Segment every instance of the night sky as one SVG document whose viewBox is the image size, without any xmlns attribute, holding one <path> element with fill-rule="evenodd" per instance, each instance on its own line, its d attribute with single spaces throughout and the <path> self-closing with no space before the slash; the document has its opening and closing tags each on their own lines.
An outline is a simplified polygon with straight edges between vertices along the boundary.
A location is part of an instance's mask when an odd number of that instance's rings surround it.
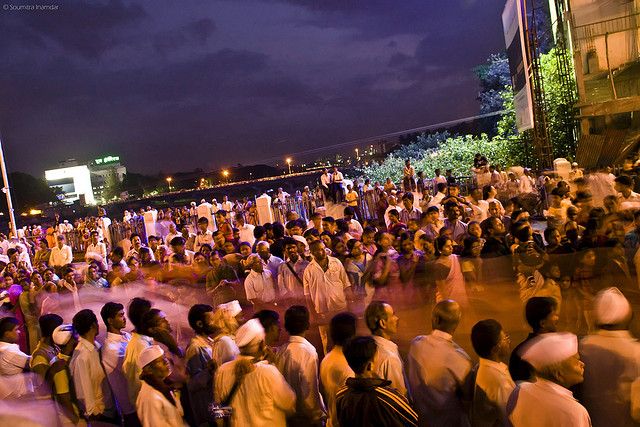
<svg viewBox="0 0 640 427">
<path fill-rule="evenodd" d="M 478 85 L 471 68 L 484 63 L 489 54 L 505 49 L 501 21 L 504 0 L 308 0 L 228 0 L 77 1 L 23 2 L 8 0 L 7 7 L 41 4 L 58 5 L 58 11 L 0 10 L 0 129 L 9 170 L 43 176 L 44 170 L 57 167 L 57 161 L 72 158 L 84 161 L 110 154 L 119 156 L 130 171 L 146 173 L 185 171 L 255 163 L 301 151 L 478 114 Z"/>
</svg>

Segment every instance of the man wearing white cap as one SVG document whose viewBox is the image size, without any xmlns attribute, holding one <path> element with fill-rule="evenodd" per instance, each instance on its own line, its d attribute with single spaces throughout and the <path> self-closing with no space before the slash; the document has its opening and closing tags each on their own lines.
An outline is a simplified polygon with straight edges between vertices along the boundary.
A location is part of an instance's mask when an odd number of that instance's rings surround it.
<svg viewBox="0 0 640 427">
<path fill-rule="evenodd" d="M 238 317 L 243 311 L 237 299 L 226 303 L 218 305 L 212 317 L 212 324 L 216 332 L 213 337 L 212 352 L 212 359 L 216 361 L 218 367 L 225 363 L 234 360 L 240 352 L 235 342 L 234 337 L 239 326 Z"/>
<path fill-rule="evenodd" d="M 85 424 L 78 424 L 80 420 L 80 412 L 76 396 L 74 389 L 71 385 L 72 381 L 68 367 L 73 352 L 78 343 L 78 337 L 71 324 L 62 324 L 55 329 L 52 335 L 53 342 L 58 346 L 59 352 L 55 358 L 51 361 L 51 365 L 46 374 L 46 380 L 51 386 L 51 394 L 53 398 L 58 404 L 58 415 L 62 425 L 68 425 L 69 422 L 73 425 L 87 425 Z"/>
<path fill-rule="evenodd" d="M 579 358 L 577 337 L 570 333 L 551 333 L 541 335 L 531 340 L 523 349 L 520 357 L 534 368 L 536 378 L 536 382 L 523 382 L 512 392 L 507 407 L 508 419 L 514 427 L 541 427 L 560 426 L 585 427 L 592 426 L 588 412 L 573 396 L 570 387 L 583 381 L 584 364 Z"/>
<path fill-rule="evenodd" d="M 237 426 L 268 427 L 285 427 L 287 417 L 293 414 L 295 407 L 296 395 L 277 368 L 263 360 L 265 352 L 265 334 L 264 329 L 258 319 L 250 319 L 236 331 L 236 341 L 241 352 L 238 358 L 221 366 L 216 372 L 214 382 L 214 394 L 217 402 L 225 406 L 233 406 L 232 422 Z"/>
<path fill-rule="evenodd" d="M 594 300 L 594 309 L 597 331 L 579 341 L 579 354 L 585 364 L 584 381 L 580 389 L 580 400 L 588 410 L 594 426 L 630 426 L 640 422 L 640 344 L 627 329 L 632 317 L 631 305 L 615 286 L 599 291 Z"/>
<path fill-rule="evenodd" d="M 137 412 L 143 427 L 178 427 L 186 425 L 182 419 L 183 410 L 179 399 L 171 388 L 167 386 L 164 382 L 171 372 L 170 365 L 161 347 L 154 345 L 146 348 L 140 352 L 137 362 L 138 367 L 141 371 L 140 377 L 142 381 L 141 388 L 136 401 Z"/>
</svg>

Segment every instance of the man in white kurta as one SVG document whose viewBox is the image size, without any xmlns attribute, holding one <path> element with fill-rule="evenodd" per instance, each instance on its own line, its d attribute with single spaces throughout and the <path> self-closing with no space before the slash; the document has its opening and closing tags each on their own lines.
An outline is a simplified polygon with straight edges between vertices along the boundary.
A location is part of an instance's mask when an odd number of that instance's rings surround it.
<svg viewBox="0 0 640 427">
<path fill-rule="evenodd" d="M 316 314 L 325 355 L 327 351 L 328 333 L 327 324 L 333 315 L 347 310 L 348 306 L 347 299 L 351 285 L 343 265 L 338 259 L 326 255 L 324 244 L 320 240 L 310 243 L 310 251 L 314 259 L 305 269 L 303 278 L 304 294 Z"/>
<path fill-rule="evenodd" d="M 151 385 L 146 381 L 142 381 L 140 391 L 136 399 L 136 406 L 139 417 L 143 427 L 181 427 L 185 425 L 182 417 L 184 413 L 178 394 L 172 390 L 167 392 L 171 396 L 171 401 L 161 392 Z M 169 363 L 164 355 L 164 351 L 158 346 L 154 345 L 145 349 L 140 353 L 137 364 L 140 371 L 152 363 L 159 363 L 155 360 L 162 358 L 160 370 L 162 370 L 167 376 L 170 372 Z M 157 371 L 156 367 L 153 371 Z"/>
<path fill-rule="evenodd" d="M 251 270 L 245 281 L 244 286 L 247 298 L 257 306 L 272 303 L 276 300 L 276 284 L 274 279 L 270 270 L 265 269 L 258 255 L 252 254 L 248 259 L 248 265 L 250 266 Z"/>
<path fill-rule="evenodd" d="M 296 395 L 277 368 L 264 360 L 260 360 L 264 351 L 264 330 L 258 319 L 251 319 L 240 327 L 236 333 L 236 341 L 241 352 L 240 356 L 234 360 L 226 363 L 217 369 L 214 380 L 214 395 L 217 402 L 223 402 L 227 401 L 236 381 L 236 367 L 238 363 L 250 365 L 249 371 L 239 382 L 236 391 L 228 403 L 233 408 L 232 423 L 237 426 L 268 427 L 286 427 L 286 418 L 294 413 L 296 401 Z"/>
<path fill-rule="evenodd" d="M 632 316 L 631 306 L 621 292 L 616 288 L 608 288 L 599 292 L 594 299 L 594 311 L 598 328 L 595 332 L 581 339 L 579 343 L 579 354 L 585 364 L 584 373 L 584 381 L 580 389 L 580 400 L 589 412 L 594 426 L 627 426 L 640 424 L 640 343 L 629 333 L 628 326 Z"/>
<path fill-rule="evenodd" d="M 434 309 L 432 320 L 433 333 L 416 337 L 411 345 L 408 357 L 408 379 L 410 392 L 414 402 L 414 407 L 419 416 L 419 423 L 423 426 L 465 426 L 469 424 L 464 412 L 459 395 L 462 386 L 467 375 L 471 369 L 471 361 L 466 352 L 453 341 L 452 336 L 460 321 L 460 307 L 455 301 L 447 300 L 438 303 Z"/>
<path fill-rule="evenodd" d="M 285 314 L 285 328 L 290 334 L 289 340 L 278 348 L 276 355 L 276 365 L 296 394 L 296 413 L 290 423 L 298 425 L 309 425 L 318 424 L 326 417 L 326 409 L 319 390 L 318 369 L 318 357 L 315 347 L 304 338 L 309 328 L 309 313 L 305 306 L 292 306 Z"/>
<path fill-rule="evenodd" d="M 63 235 L 57 235 L 57 244 L 51 251 L 49 262 L 50 267 L 55 268 L 59 268 L 67 265 L 73 262 L 73 255 L 71 247 L 65 244 L 65 239 Z"/>
<path fill-rule="evenodd" d="M 521 358 L 532 366 L 536 375 L 536 382 L 523 382 L 512 392 L 507 407 L 508 418 L 513 427 L 547 427 L 554 426 L 591 427 L 591 421 L 587 411 L 573 396 L 572 392 L 568 388 L 582 381 L 584 364 L 580 361 L 578 353 L 578 341 L 575 335 L 568 333 L 549 333 L 533 338 L 521 352 Z"/>
</svg>

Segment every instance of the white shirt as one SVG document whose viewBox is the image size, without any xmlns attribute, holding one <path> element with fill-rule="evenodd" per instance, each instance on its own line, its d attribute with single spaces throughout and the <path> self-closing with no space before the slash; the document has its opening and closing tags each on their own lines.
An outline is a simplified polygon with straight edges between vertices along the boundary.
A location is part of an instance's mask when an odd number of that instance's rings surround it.
<svg viewBox="0 0 640 427">
<path fill-rule="evenodd" d="M 328 411 L 327 427 L 338 427 L 339 423 L 337 418 L 336 407 L 336 397 L 337 393 L 345 384 L 347 379 L 355 377 L 355 374 L 349 366 L 344 355 L 342 347 L 338 346 L 334 346 L 332 350 L 326 355 L 320 364 L 320 374 L 321 390 L 327 405 Z"/>
<path fill-rule="evenodd" d="M 290 336 L 288 341 L 278 348 L 276 355 L 276 365 L 296 394 L 296 416 L 308 421 L 321 420 L 327 412 L 319 391 L 318 368 L 318 356 L 315 347 L 308 342 L 303 336 Z"/>
<path fill-rule="evenodd" d="M 480 223 L 488 217 L 489 203 L 485 200 L 479 200 L 477 204 L 470 197 L 466 200 L 469 202 L 469 208 L 472 212 L 469 212 L 470 221 L 476 221 Z"/>
<path fill-rule="evenodd" d="M 264 269 L 262 273 L 256 272 L 252 269 L 245 280 L 244 286 L 247 299 L 251 300 L 253 299 L 257 299 L 263 302 L 271 302 L 275 300 L 275 283 L 271 273 L 268 269 Z"/>
<path fill-rule="evenodd" d="M 407 393 L 407 389 L 405 385 L 405 379 L 404 366 L 398 350 L 398 346 L 390 340 L 377 336 L 373 336 L 378 348 L 378 355 L 377 374 L 382 378 L 391 381 L 391 387 L 395 388 L 399 393 L 406 397 Z"/>
<path fill-rule="evenodd" d="M 513 427 L 548 427 L 552 426 L 591 427 L 591 421 L 587 411 L 573 396 L 571 391 L 555 383 L 539 378 L 534 382 L 523 382 L 513 392 L 509 402 L 508 417 Z"/>
<path fill-rule="evenodd" d="M 107 415 L 113 415 L 114 408 L 110 387 L 100 362 L 99 347 L 97 343 L 92 343 L 81 337 L 80 338 L 77 346 L 74 350 L 69 363 L 69 368 L 73 382 L 80 410 L 87 416 L 104 414 Z"/>
<path fill-rule="evenodd" d="M 530 176 L 524 175 L 520 178 L 519 185 L 519 190 L 521 194 L 525 194 L 532 193 L 534 190 L 535 183 L 532 177 Z"/>
<path fill-rule="evenodd" d="M 344 178 L 342 173 L 339 171 L 335 171 L 331 176 L 331 178 L 332 182 L 336 183 L 340 183 L 342 182 Z"/>
<path fill-rule="evenodd" d="M 173 391 L 171 392 L 175 405 L 170 402 L 164 395 L 150 385 L 143 381 L 141 387 L 136 403 L 138 417 L 144 427 L 173 427 L 186 426 L 182 418 L 183 412 L 179 397 L 175 395 Z"/>
<path fill-rule="evenodd" d="M 118 334 L 108 332 L 101 350 L 101 360 L 109 383 L 114 396 L 122 414 L 130 414 L 136 411 L 135 406 L 130 402 L 128 393 L 129 385 L 127 378 L 123 371 L 123 363 L 128 342 L 131 340 L 131 335 L 125 332 Z"/>
<path fill-rule="evenodd" d="M 626 330 L 614 331 L 598 330 L 593 334 L 583 337 L 579 342 L 579 352 L 581 360 L 585 363 L 584 381 L 581 386 L 581 401 L 592 418 L 594 425 L 631 425 L 640 422 L 640 343 Z"/>
<path fill-rule="evenodd" d="M 165 238 L 164 242 L 166 246 L 170 246 L 170 243 L 173 238 L 178 237 L 182 237 L 182 234 L 177 232 L 175 233 L 169 233 Z"/>
<path fill-rule="evenodd" d="M 95 253 L 100 255 L 104 258 L 103 259 L 107 257 L 106 246 L 103 242 L 98 242 L 98 243 L 94 245 L 93 243 L 89 244 L 86 248 L 85 254 L 90 252 Z"/>
<path fill-rule="evenodd" d="M 214 245 L 212 233 L 211 231 L 207 229 L 204 234 L 203 232 L 198 231 L 198 232 L 195 238 L 194 245 L 194 252 L 198 252 L 200 249 L 202 245 L 207 244 L 213 248 Z"/>
<path fill-rule="evenodd" d="M 337 259 L 328 255 L 328 267 L 326 273 L 322 268 L 315 260 L 310 263 L 305 270 L 303 278 L 304 292 L 305 296 L 309 296 L 313 302 L 316 313 L 321 314 L 345 311 L 348 307 L 344 290 L 351 286 L 344 268 L 341 262 Z"/>
<path fill-rule="evenodd" d="M 327 173 L 328 174 L 322 174 L 321 177 L 321 185 L 326 188 L 328 188 L 328 186 L 331 182 L 331 174 Z"/>
<path fill-rule="evenodd" d="M 18 344 L 4 342 L 0 342 L 0 375 L 7 376 L 19 374 L 23 373 L 25 367 L 28 366 L 31 357 L 20 350 Z"/>
<path fill-rule="evenodd" d="M 216 360 L 218 366 L 233 360 L 240 354 L 240 352 L 235 342 L 234 338 L 227 335 L 223 335 L 216 338 L 212 345 L 212 352 L 211 356 L 213 360 Z"/>
<path fill-rule="evenodd" d="M 135 405 L 142 383 L 139 377 L 141 370 L 137 365 L 138 356 L 143 349 L 149 347 L 154 344 L 153 338 L 143 335 L 134 332 L 126 348 L 123 363 L 123 371 L 128 381 L 128 389 L 129 399 L 132 405 Z"/>
<path fill-rule="evenodd" d="M 351 219 L 348 223 L 348 229 L 349 233 L 353 233 L 357 234 L 361 236 L 363 232 L 363 228 L 359 221 L 355 220 L 356 219 Z"/>
<path fill-rule="evenodd" d="M 230 403 L 234 410 L 232 420 L 232 425 L 239 426 L 264 427 L 286 427 L 286 417 L 294 413 L 296 397 L 295 393 L 275 366 L 268 364 L 265 360 L 254 364 L 254 370 L 246 375 L 242 383 L 238 388 Z M 214 387 L 214 394 L 217 402 L 225 401 L 236 380 L 235 371 L 235 365 L 240 358 L 245 359 L 249 357 L 240 355 L 238 359 L 224 364 L 215 372 Z"/>
<path fill-rule="evenodd" d="M 61 249 L 56 245 L 51 251 L 49 262 L 50 267 L 59 267 L 64 266 L 70 264 L 73 260 L 73 255 L 72 250 L 69 245 L 64 245 Z"/>
<path fill-rule="evenodd" d="M 304 299 L 304 289 L 302 281 L 306 267 L 309 265 L 309 261 L 305 260 L 298 256 L 297 262 L 293 263 L 289 260 L 280 264 L 278 268 L 278 283 L 279 287 L 289 298 Z M 292 272 L 289 266 L 294 270 L 300 280 L 298 280 Z"/>
<path fill-rule="evenodd" d="M 239 231 L 239 241 L 242 242 L 247 242 L 252 246 L 254 245 L 255 239 L 254 232 L 255 226 L 250 224 L 245 223 L 244 226 L 239 226 L 237 227 Z"/>
<path fill-rule="evenodd" d="M 479 365 L 476 377 L 472 414 L 472 424 L 474 427 L 479 426 L 485 426 L 492 427 L 496 425 L 507 425 L 506 409 L 508 400 L 516 385 L 511 378 L 507 365 L 501 362 L 497 362 L 479 357 Z"/>
<path fill-rule="evenodd" d="M 408 381 L 415 408 L 420 418 L 430 420 L 430 424 L 435 426 L 462 425 L 468 424 L 461 402 L 458 396 L 458 392 L 471 368 L 471 360 L 464 350 L 453 342 L 451 335 L 439 330 L 435 330 L 429 335 L 419 336 L 414 339 L 411 345 L 408 357 Z"/>
</svg>

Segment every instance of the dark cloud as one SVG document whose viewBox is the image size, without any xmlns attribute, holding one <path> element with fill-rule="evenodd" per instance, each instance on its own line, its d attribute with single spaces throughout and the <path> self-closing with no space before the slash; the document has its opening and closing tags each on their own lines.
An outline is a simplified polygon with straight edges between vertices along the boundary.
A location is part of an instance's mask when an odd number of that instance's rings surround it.
<svg viewBox="0 0 640 427">
<path fill-rule="evenodd" d="M 215 31 L 216 27 L 214 21 L 208 18 L 202 18 L 178 28 L 179 29 L 162 32 L 154 36 L 153 40 L 153 44 L 157 51 L 164 55 L 180 48 L 189 43 L 193 43 L 204 44 Z"/>
<path fill-rule="evenodd" d="M 10 17 L 19 19 L 27 28 L 33 30 L 32 37 L 40 37 L 40 43 L 45 44 L 52 41 L 65 49 L 79 54 L 88 59 L 96 59 L 102 56 L 106 51 L 115 47 L 122 43 L 122 39 L 117 32 L 124 27 L 138 22 L 144 18 L 146 14 L 141 6 L 136 4 L 126 4 L 120 0 L 110 0 L 106 3 L 92 2 L 88 3 L 83 1 L 76 0 L 65 2 L 59 5 L 59 10 L 47 13 L 37 13 L 19 12 L 13 13 Z"/>
<path fill-rule="evenodd" d="M 130 170 L 144 172 L 191 170 L 197 167 L 212 168 L 238 163 L 249 164 L 263 159 L 477 114 L 477 85 L 471 67 L 484 63 L 489 54 L 502 49 L 501 13 L 503 0 L 419 1 L 394 2 L 375 0 L 366 3 L 340 1 L 305 2 L 296 0 L 204 3 L 197 1 L 143 3 L 109 0 L 88 3 L 77 0 L 65 3 L 58 14 L 0 14 L 1 94 L 0 123 L 10 168 L 40 175 L 44 169 L 56 166 L 56 161 L 71 157 L 84 160 L 107 154 L 119 154 Z"/>
</svg>

